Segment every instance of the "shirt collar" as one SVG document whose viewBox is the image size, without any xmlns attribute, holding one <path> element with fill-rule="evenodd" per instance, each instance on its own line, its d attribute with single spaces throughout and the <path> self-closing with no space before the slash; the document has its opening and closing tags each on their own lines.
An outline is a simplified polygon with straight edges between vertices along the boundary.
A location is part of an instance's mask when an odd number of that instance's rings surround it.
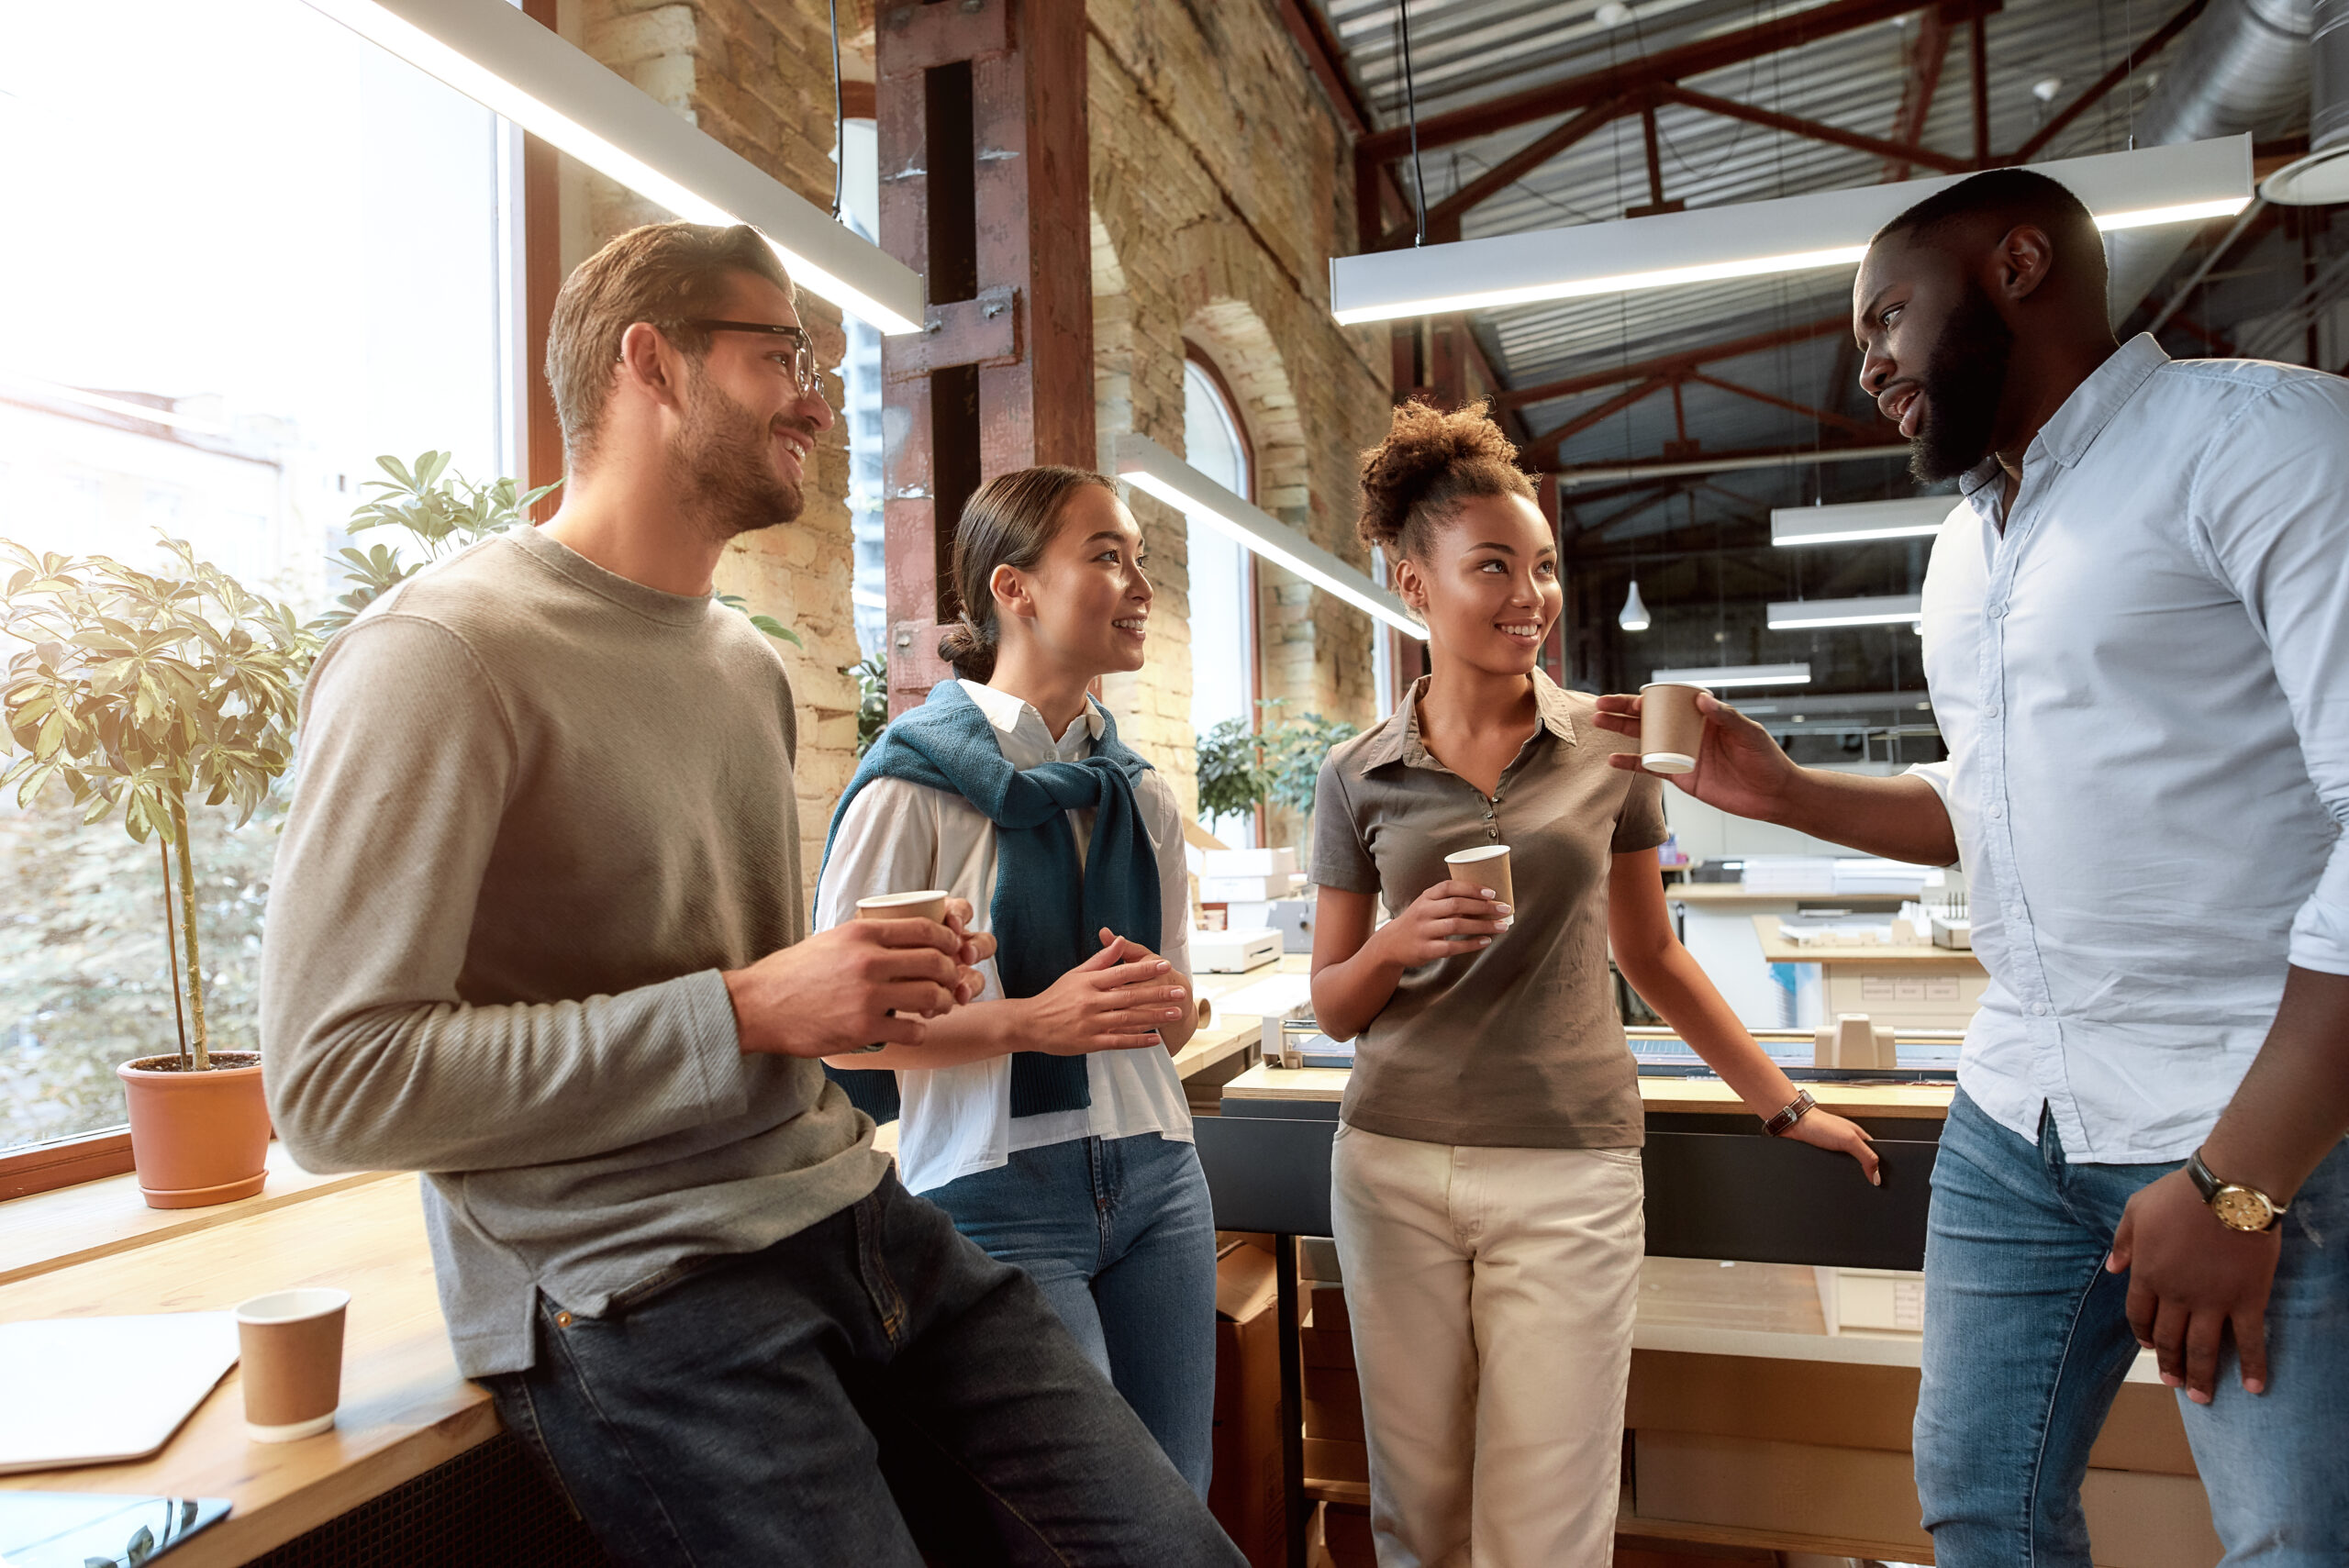
<svg viewBox="0 0 2349 1568">
<path fill-rule="evenodd" d="M 1397 709 L 1364 751 L 1361 762 L 1364 771 L 1398 761 L 1416 766 L 1442 766 L 1424 747 L 1417 709 L 1431 678 L 1422 674 L 1408 687 Z M 1567 694 L 1538 668 L 1531 673 L 1541 727 L 1567 745 L 1577 744 L 1578 738 L 1572 717 L 1572 702 Z"/>
<path fill-rule="evenodd" d="M 2025 462 L 2034 453 L 2041 453 L 2069 468 L 2077 464 L 2105 428 L 2158 369 L 2171 361 L 2151 334 L 2140 334 L 2116 350 L 2067 397 L 2034 438 Z M 1968 497 L 2001 475 L 1994 454 L 1963 477 L 1960 492 Z"/>
<path fill-rule="evenodd" d="M 1086 755 L 1090 742 L 1099 740 L 1104 728 L 1103 712 L 1097 701 L 1088 696 L 1081 728 L 1074 722 L 1056 741 L 1037 709 L 1030 704 L 1012 695 L 984 684 L 966 680 L 961 683 L 965 692 L 999 734 L 1027 741 L 1040 756 L 1064 759 Z"/>
</svg>

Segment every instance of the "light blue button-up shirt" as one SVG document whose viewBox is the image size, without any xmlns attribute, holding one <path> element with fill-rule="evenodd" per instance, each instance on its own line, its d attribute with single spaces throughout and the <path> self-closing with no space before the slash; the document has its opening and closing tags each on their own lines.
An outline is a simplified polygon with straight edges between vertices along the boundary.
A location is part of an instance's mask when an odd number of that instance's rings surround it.
<svg viewBox="0 0 2349 1568">
<path fill-rule="evenodd" d="M 1915 770 L 1944 795 L 1970 887 L 1974 945 L 1991 980 L 1960 1061 L 1959 1084 L 1998 1123 L 2032 1139 L 2047 1106 L 2070 1159 L 2101 1163 L 2180 1159 L 2203 1140 L 2270 1029 L 2289 965 L 2349 974 L 2349 381 L 2304 369 L 2248 361 L 2170 361 L 2148 336 L 2123 346 L 2068 398 L 2027 450 L 2016 503 L 2003 530 L 1997 462 L 1975 471 L 1934 545 L 1921 601 L 1925 672 L 1950 761 Z"/>
</svg>

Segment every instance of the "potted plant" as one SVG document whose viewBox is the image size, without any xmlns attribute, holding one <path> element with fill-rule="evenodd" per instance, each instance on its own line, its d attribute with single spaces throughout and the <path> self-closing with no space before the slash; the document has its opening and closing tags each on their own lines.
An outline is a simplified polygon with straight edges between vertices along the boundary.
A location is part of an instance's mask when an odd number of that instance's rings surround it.
<svg viewBox="0 0 2349 1568">
<path fill-rule="evenodd" d="M 139 1185 L 150 1207 L 196 1207 L 250 1195 L 263 1185 L 269 1126 L 257 1053 L 210 1051 L 188 819 L 189 800 L 234 805 L 241 826 L 290 764 L 300 682 L 320 642 L 317 629 L 195 556 L 185 541 L 165 539 L 166 570 L 151 574 L 105 556 L 65 557 L 0 540 L 0 629 L 22 646 L 8 662 L 0 706 L 15 758 L 0 777 L 23 805 L 56 786 L 82 808 L 84 825 L 114 817 L 136 842 L 157 844 L 179 1049 L 121 1064 Z"/>
<path fill-rule="evenodd" d="M 1272 723 L 1260 731 L 1252 731 L 1239 718 L 1221 720 L 1197 745 L 1200 815 L 1208 818 L 1251 812 L 1265 803 L 1295 812 L 1302 821 L 1309 821 L 1319 769 L 1330 750 L 1360 732 L 1355 725 L 1308 712 L 1295 719 Z M 1284 699 L 1260 701 L 1268 719 L 1275 719 Z"/>
</svg>

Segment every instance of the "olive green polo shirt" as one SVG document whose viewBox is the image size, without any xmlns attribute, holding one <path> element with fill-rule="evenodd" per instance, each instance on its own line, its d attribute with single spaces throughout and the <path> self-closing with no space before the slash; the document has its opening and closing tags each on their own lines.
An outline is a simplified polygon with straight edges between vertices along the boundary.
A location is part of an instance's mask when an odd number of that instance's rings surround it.
<svg viewBox="0 0 2349 1568">
<path fill-rule="evenodd" d="M 1538 672 L 1533 676 L 1542 723 L 1501 775 L 1491 799 L 1447 767 L 1422 744 L 1417 709 L 1427 678 L 1416 683 L 1394 715 L 1330 753 L 1317 786 L 1312 874 L 1317 884 L 1378 895 L 1397 912 L 1448 876 L 1443 855 L 1490 843 L 1509 844 L 1515 924 L 1486 947 L 1409 970 L 1360 1039 L 1341 1115 L 1348 1124 L 1371 1133 L 1438 1143 L 1540 1148 L 1632 1148 L 1643 1143 L 1643 1118 L 1633 1062 L 1619 1018 L 1609 966 L 1608 880 L 1613 854 L 1652 850 L 1667 837 L 1659 779 L 1611 768 L 1609 755 L 1636 751 L 1636 741 L 1596 727 L 1594 698 L 1562 689 Z"/>
</svg>

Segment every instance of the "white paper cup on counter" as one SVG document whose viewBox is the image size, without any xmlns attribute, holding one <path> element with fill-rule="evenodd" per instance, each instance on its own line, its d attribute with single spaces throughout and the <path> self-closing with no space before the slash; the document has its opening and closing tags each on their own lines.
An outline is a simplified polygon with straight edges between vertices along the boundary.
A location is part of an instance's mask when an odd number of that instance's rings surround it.
<svg viewBox="0 0 2349 1568">
<path fill-rule="evenodd" d="M 312 1287 L 275 1292 L 250 1298 L 235 1309 L 240 1345 L 241 1376 L 248 1436 L 256 1442 L 281 1443 L 315 1436 L 332 1429 L 339 1402 L 348 1293 L 338 1289 Z"/>
</svg>

